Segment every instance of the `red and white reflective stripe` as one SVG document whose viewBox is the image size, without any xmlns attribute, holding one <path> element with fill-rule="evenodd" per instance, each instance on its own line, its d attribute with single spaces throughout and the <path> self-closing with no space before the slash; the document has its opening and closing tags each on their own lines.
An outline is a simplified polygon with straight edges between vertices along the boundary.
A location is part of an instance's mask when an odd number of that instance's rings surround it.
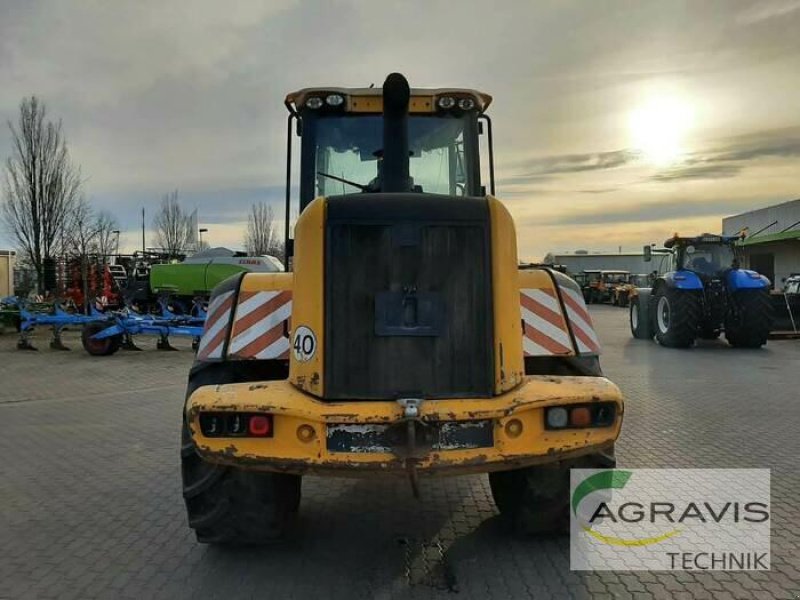
<svg viewBox="0 0 800 600">
<path fill-rule="evenodd" d="M 592 323 L 591 317 L 587 309 L 581 292 L 565 286 L 559 286 L 573 333 L 577 343 L 579 353 L 594 353 L 596 354 L 600 352 L 600 344 Z"/>
<path fill-rule="evenodd" d="M 574 354 L 572 343 L 559 301 L 553 289 L 520 289 L 521 311 L 524 328 L 523 337 L 523 348 L 525 356 L 536 356 L 569 355 Z"/>
<path fill-rule="evenodd" d="M 203 360 L 221 358 L 225 340 L 228 332 L 228 325 L 233 302 L 233 290 L 218 295 L 212 301 L 208 309 L 204 330 L 198 350 L 197 356 L 198 360 Z"/>
<path fill-rule="evenodd" d="M 286 290 L 273 290 L 275 291 L 240 292 L 231 338 L 228 349 L 228 357 L 234 359 L 288 359 L 289 341 L 287 334 L 292 308 L 292 293 Z"/>
</svg>

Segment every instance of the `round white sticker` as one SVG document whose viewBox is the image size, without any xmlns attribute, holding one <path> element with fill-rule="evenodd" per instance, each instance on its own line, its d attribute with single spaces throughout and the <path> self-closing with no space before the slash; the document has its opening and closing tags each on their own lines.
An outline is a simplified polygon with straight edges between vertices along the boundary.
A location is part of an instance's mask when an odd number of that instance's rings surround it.
<svg viewBox="0 0 800 600">
<path fill-rule="evenodd" d="M 309 328 L 305 326 L 300 326 L 295 330 L 292 346 L 295 359 L 301 362 L 305 362 L 313 358 L 317 347 L 317 341 L 314 332 Z"/>
</svg>

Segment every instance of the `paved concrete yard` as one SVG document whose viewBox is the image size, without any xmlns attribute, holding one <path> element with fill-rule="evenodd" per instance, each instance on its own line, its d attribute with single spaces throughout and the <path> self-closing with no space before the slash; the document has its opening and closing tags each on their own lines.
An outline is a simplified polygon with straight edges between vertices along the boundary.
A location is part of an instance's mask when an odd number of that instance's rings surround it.
<svg viewBox="0 0 800 600">
<path fill-rule="evenodd" d="M 425 501 L 414 501 L 405 481 L 305 480 L 299 525 L 291 542 L 263 549 L 220 550 L 196 544 L 186 524 L 179 482 L 178 441 L 184 382 L 193 357 L 187 343 L 176 342 L 182 352 L 156 352 L 153 341 L 140 341 L 147 351 L 93 359 L 83 352 L 74 334 L 68 337 L 72 353 L 50 351 L 43 335 L 38 353 L 16 352 L 14 334 L 0 337 L 0 598 L 401 598 L 565 598 L 798 598 L 800 589 L 800 341 L 771 342 L 764 351 L 739 351 L 717 341 L 686 352 L 630 339 L 625 310 L 603 307 L 592 309 L 604 348 L 603 365 L 608 376 L 622 387 L 627 399 L 626 420 L 618 447 L 619 464 L 629 467 L 772 467 L 772 571 L 768 573 L 570 573 L 567 539 L 522 540 L 509 537 L 500 528 L 485 476 L 424 481 Z"/>
</svg>

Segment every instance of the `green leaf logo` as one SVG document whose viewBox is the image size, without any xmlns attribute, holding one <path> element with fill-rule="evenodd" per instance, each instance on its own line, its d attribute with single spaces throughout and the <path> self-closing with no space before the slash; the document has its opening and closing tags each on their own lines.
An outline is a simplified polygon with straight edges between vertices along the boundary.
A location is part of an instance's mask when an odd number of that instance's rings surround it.
<svg viewBox="0 0 800 600">
<path fill-rule="evenodd" d="M 583 499 L 594 492 L 607 489 L 623 489 L 633 474 L 631 471 L 617 470 L 605 470 L 587 477 L 576 487 L 572 494 L 571 505 L 574 516 L 577 517 L 577 508 Z M 658 543 L 679 534 L 680 530 L 674 529 L 664 534 L 652 537 L 628 539 L 604 535 L 593 530 L 591 525 L 581 523 L 581 528 L 587 533 L 602 543 L 617 546 L 643 546 Z"/>
</svg>

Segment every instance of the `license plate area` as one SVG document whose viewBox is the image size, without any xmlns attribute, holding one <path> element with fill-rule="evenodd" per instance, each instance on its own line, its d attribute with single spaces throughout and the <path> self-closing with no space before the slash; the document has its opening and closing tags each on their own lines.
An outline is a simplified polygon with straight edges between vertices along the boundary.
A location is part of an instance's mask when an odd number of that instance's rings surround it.
<svg viewBox="0 0 800 600">
<path fill-rule="evenodd" d="M 327 425 L 326 446 L 328 451 L 334 453 L 392 453 L 407 445 L 405 422 L 398 424 L 331 424 Z M 445 451 L 484 448 L 493 447 L 493 420 L 476 420 L 474 421 L 454 421 L 426 423 L 417 429 L 424 434 L 424 440 L 417 440 L 418 444 L 422 442 L 433 451 Z"/>
</svg>

